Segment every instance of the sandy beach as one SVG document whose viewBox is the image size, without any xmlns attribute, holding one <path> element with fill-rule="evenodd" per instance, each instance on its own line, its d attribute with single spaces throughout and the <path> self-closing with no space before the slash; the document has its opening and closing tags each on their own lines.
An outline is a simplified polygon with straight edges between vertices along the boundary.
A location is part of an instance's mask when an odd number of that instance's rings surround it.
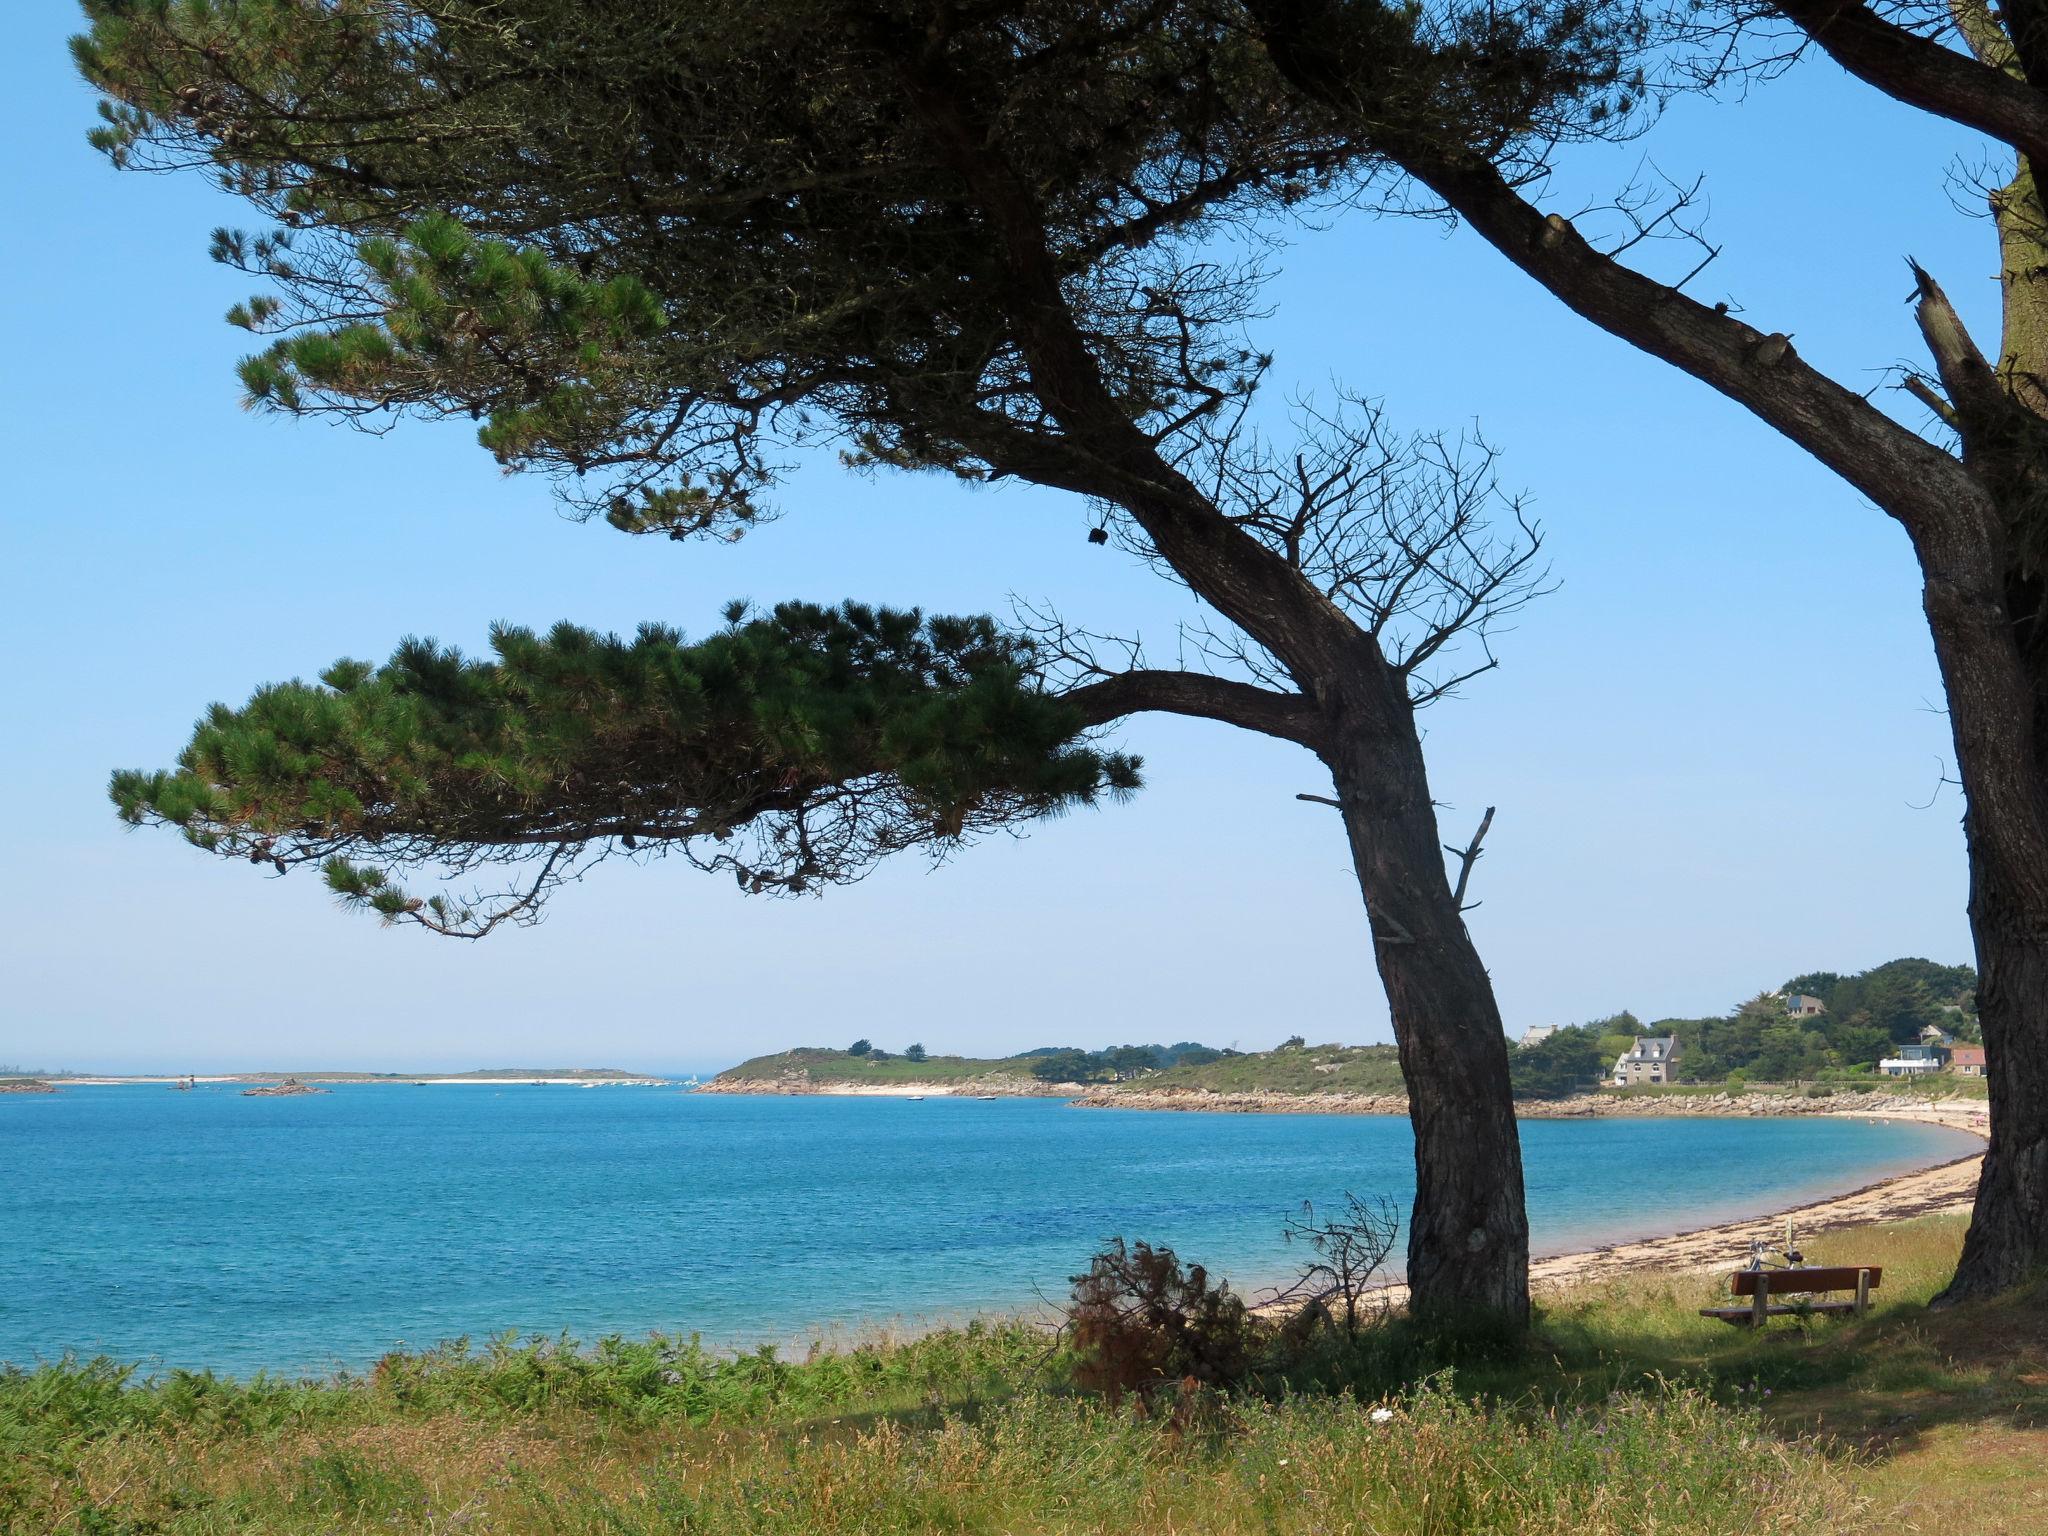
<svg viewBox="0 0 2048 1536">
<path fill-rule="evenodd" d="M 1531 1290 L 1537 1295 L 1638 1273 L 1732 1271 L 1747 1262 L 1752 1239 L 1781 1244 L 1788 1219 L 1802 1242 L 1819 1234 L 1931 1215 L 1969 1214 L 1983 1156 L 1975 1154 L 1764 1214 L 1662 1236 L 1535 1258 L 1530 1265 Z M 1986 1115 L 1980 1102 L 1934 1102 L 1891 1104 L 1881 1109 L 1827 1112 L 1848 1118 L 1914 1120 L 1986 1136 Z M 1405 1299 L 1405 1286 L 1395 1283 L 1384 1288 L 1385 1299 L 1397 1305 Z"/>
<path fill-rule="evenodd" d="M 1929 1215 L 1969 1213 L 1983 1157 L 1977 1154 L 1759 1216 L 1659 1237 L 1535 1259 L 1531 1267 L 1532 1289 L 1554 1289 L 1645 1271 L 1734 1269 L 1747 1259 L 1752 1239 L 1781 1242 L 1789 1218 L 1798 1237 Z M 1986 1114 L 1980 1102 L 1928 1102 L 1832 1113 L 1849 1118 L 1914 1120 L 1960 1130 L 1982 1137 L 1987 1134 Z"/>
</svg>

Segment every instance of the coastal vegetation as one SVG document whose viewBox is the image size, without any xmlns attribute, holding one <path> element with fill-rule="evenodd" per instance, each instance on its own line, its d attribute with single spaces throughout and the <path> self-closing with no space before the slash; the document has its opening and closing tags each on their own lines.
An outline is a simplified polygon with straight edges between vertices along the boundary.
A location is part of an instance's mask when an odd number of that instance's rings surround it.
<svg viewBox="0 0 2048 1536">
<path fill-rule="evenodd" d="M 1678 1085 L 1714 1090 L 1786 1084 L 1913 1092 L 1918 1096 L 1986 1097 L 1983 1081 L 1939 1077 L 1898 1084 L 1873 1076 L 1876 1061 L 1934 1026 L 1964 1041 L 1978 1038 L 1974 968 L 1903 957 L 1851 975 L 1812 971 L 1736 1004 L 1724 1015 L 1643 1021 L 1630 1011 L 1559 1029 L 1509 1054 L 1513 1089 L 1517 1100 L 1556 1099 L 1598 1090 L 1626 1095 L 1661 1092 Z M 1314 1095 L 1395 1098 L 1405 1091 L 1398 1049 L 1387 1045 L 1309 1044 L 1298 1035 L 1272 1050 L 1249 1052 L 1190 1043 L 1097 1049 L 1045 1046 L 1004 1058 L 892 1055 L 860 1040 L 861 1050 L 799 1049 L 751 1059 L 718 1075 L 727 1086 L 797 1080 L 826 1084 L 907 1084 L 1028 1075 L 1046 1083 L 1159 1093 Z M 1671 1086 L 1615 1090 L 1605 1087 L 1616 1056 L 1645 1036 L 1671 1036 L 1681 1043 Z M 1793 994 L 1819 1002 L 1819 1013 L 1793 1014 L 1785 1001 Z"/>
<path fill-rule="evenodd" d="M 1266 1052 L 1236 1054 L 1203 1063 L 1186 1063 L 1145 1076 L 1137 1085 L 1147 1090 L 1181 1090 L 1197 1092 L 1310 1094 L 1327 1093 L 1398 1095 L 1404 1091 L 1398 1051 L 1391 1046 L 1303 1045 L 1285 1046 Z"/>
<path fill-rule="evenodd" d="M 1044 1046 L 1000 1058 L 980 1058 L 930 1053 L 919 1043 L 895 1055 L 863 1038 L 847 1048 L 801 1047 L 752 1058 L 718 1074 L 712 1086 L 729 1089 L 751 1086 L 854 1086 L 951 1085 L 987 1080 L 1014 1090 L 1022 1080 L 1049 1085 L 1084 1085 L 1125 1081 L 1180 1065 L 1217 1061 L 1240 1054 L 1187 1041 L 1166 1045 L 1125 1045 L 1093 1050 L 1076 1047 Z"/>
<path fill-rule="evenodd" d="M 1560 1029 L 1514 1053 L 1511 1062 L 1517 1097 L 1553 1097 L 1584 1091 L 1606 1075 L 1617 1058 L 1639 1038 L 1669 1036 L 1679 1045 L 1671 1067 L 1674 1082 L 1702 1084 L 1737 1082 L 1849 1082 L 1870 1077 L 1878 1061 L 1933 1027 L 1966 1042 L 1981 1038 L 1976 1001 L 1978 976 L 1972 967 L 1902 957 L 1848 977 L 1830 972 L 1810 972 L 1734 1005 L 1725 1015 L 1696 1018 L 1665 1018 L 1646 1025 L 1631 1012 Z M 1786 999 L 1797 996 L 1820 1004 L 1819 1013 L 1792 1013 Z"/>
<path fill-rule="evenodd" d="M 168 1373 L 150 1379 L 102 1360 L 0 1372 L 0 1532 L 184 1536 L 255 1530 L 287 1536 L 495 1531 L 828 1533 L 1169 1531 L 1544 1536 L 1730 1536 L 1757 1531 L 1842 1536 L 1919 1528 L 2014 1536 L 2039 1529 L 2038 1461 L 2048 1418 L 2048 1314 L 2037 1291 L 1940 1315 L 1925 1307 L 1952 1270 L 1963 1223 L 1946 1218 L 1824 1236 L 1809 1245 L 1820 1262 L 1882 1263 L 1886 1282 L 1867 1319 L 1775 1326 L 1756 1337 L 1695 1315 L 1717 1292 L 1710 1276 L 1652 1273 L 1545 1295 L 1527 1346 L 1449 1350 L 1396 1322 L 1376 1324 L 1327 1359 L 1346 1379 L 1312 1392 L 1278 1379 L 1226 1392 L 1180 1387 L 1116 1402 L 1080 1384 L 1089 1362 L 1073 1341 L 1021 1323 L 991 1323 L 787 1360 L 772 1350 L 720 1357 L 687 1340 L 510 1340 L 387 1359 L 366 1375 L 315 1383 Z"/>
<path fill-rule="evenodd" d="M 823 1047 L 800 1047 L 750 1059 L 718 1074 L 713 1083 L 720 1085 L 773 1084 L 797 1079 L 834 1084 L 939 1084 L 996 1076 L 1027 1075 L 1036 1058 L 1028 1056 L 1001 1058 L 976 1058 L 930 1052 L 920 1059 L 871 1051 L 859 1053 Z"/>
</svg>

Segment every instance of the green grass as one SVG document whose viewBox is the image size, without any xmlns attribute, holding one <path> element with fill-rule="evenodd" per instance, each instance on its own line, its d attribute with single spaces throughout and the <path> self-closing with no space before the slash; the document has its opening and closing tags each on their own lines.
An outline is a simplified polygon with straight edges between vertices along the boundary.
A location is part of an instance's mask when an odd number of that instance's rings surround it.
<svg viewBox="0 0 2048 1536">
<path fill-rule="evenodd" d="M 1181 1065 L 1111 1087 L 1107 1091 L 1153 1092 L 1167 1090 L 1290 1094 L 1406 1094 L 1394 1046 L 1346 1046 L 1331 1044 L 1230 1056 L 1201 1065 Z"/>
<path fill-rule="evenodd" d="M 1043 1333 L 1021 1325 L 978 1327 L 787 1361 L 769 1352 L 724 1359 L 680 1340 L 607 1341 L 587 1351 L 548 1340 L 389 1358 L 365 1377 L 310 1383 L 173 1374 L 148 1382 L 103 1361 L 0 1374 L 0 1529 L 6 1536 L 439 1533 L 1123 1533 L 1608 1536 L 1941 1531 L 1960 1536 L 2019 1536 L 2048 1528 L 2048 1289 L 1941 1314 L 1925 1306 L 1953 1267 L 1962 1223 L 1940 1219 L 1827 1235 L 1807 1245 L 1816 1261 L 1884 1264 L 1878 1307 L 1868 1319 L 1735 1330 L 1695 1315 L 1726 1283 L 1698 1275 L 1644 1275 L 1546 1297 L 1530 1347 L 1509 1354 L 1461 1352 L 1390 1326 L 1330 1363 L 1321 1390 L 1189 1399 L 1180 1410 L 1115 1407 L 1073 1389 L 1070 1357 Z"/>
<path fill-rule="evenodd" d="M 104 1382 L 82 1384 L 83 1415 L 51 1425 L 47 1372 L 41 1400 L 23 1410 L 36 1378 L 0 1393 L 0 1531 L 172 1536 L 254 1531 L 284 1536 L 406 1532 L 847 1532 L 1375 1532 L 1625 1536 L 1684 1512 L 1666 1531 L 1736 1533 L 1795 1518 L 1812 1532 L 1857 1503 L 1834 1468 L 1768 1433 L 1760 1409 L 1724 1406 L 1696 1388 L 1668 1387 L 1584 1407 L 1500 1409 L 1465 1396 L 1439 1376 L 1374 1405 L 1336 1397 L 1211 1403 L 1190 1414 L 1141 1414 L 1044 1387 L 899 1411 L 850 1411 L 792 1424 L 779 1414 L 643 1419 L 589 1406 L 506 1404 L 495 1390 L 432 1405 L 389 1400 L 372 1387 L 278 1390 L 230 1406 L 222 1392 L 158 1393 L 144 1417 L 108 1401 Z"/>
<path fill-rule="evenodd" d="M 751 1059 L 717 1075 L 716 1082 L 769 1082 L 801 1071 L 817 1082 L 890 1084 L 924 1082 L 956 1082 L 997 1074 L 1028 1075 L 1034 1058 L 985 1059 L 932 1054 L 924 1062 L 911 1062 L 896 1054 L 880 1064 L 867 1056 L 856 1057 L 843 1050 L 806 1047 Z"/>
</svg>

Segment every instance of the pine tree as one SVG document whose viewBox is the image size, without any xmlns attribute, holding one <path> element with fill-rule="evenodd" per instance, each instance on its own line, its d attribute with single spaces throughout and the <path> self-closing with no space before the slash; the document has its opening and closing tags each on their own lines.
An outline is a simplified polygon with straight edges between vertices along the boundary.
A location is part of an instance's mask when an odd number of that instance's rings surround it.
<svg viewBox="0 0 2048 1536">
<path fill-rule="evenodd" d="M 553 475 L 576 507 L 643 538 L 735 537 L 770 511 L 780 456 L 793 444 L 832 444 L 854 465 L 1024 481 L 1070 493 L 1089 514 L 1088 542 L 1114 545 L 1189 588 L 1217 615 L 1204 672 L 1115 665 L 1055 618 L 1002 634 L 986 621 L 875 615 L 877 638 L 851 608 L 685 643 L 663 631 L 626 643 L 559 629 L 543 643 L 507 630 L 491 663 L 408 645 L 376 672 L 354 664 L 209 718 L 176 773 L 116 779 L 123 815 L 177 824 L 206 847 L 260 861 L 320 858 L 339 892 L 390 917 L 464 933 L 524 915 L 575 860 L 681 846 L 754 888 L 791 890 L 853 875 L 874 857 L 1129 789 L 1137 765 L 1087 745 L 1083 732 L 1144 709 L 1208 717 L 1303 745 L 1324 763 L 1355 866 L 1410 1090 L 1418 1175 L 1406 1274 L 1418 1313 L 1526 1320 L 1528 1236 L 1500 1013 L 1447 874 L 1415 713 L 1493 663 L 1486 627 L 1542 588 L 1535 531 L 1498 492 L 1485 448 L 1399 434 L 1361 401 L 1308 409 L 1275 440 L 1252 410 L 1268 361 L 1249 339 L 1260 265 L 1219 261 L 1220 242 L 1359 195 L 1376 161 L 1289 93 L 1232 5 L 1028 0 L 990 5 L 714 0 L 669 8 L 615 0 L 90 0 L 79 66 L 107 98 L 97 143 L 122 165 L 203 169 L 271 219 L 262 234 L 219 233 L 213 253 L 266 285 L 230 318 L 271 340 L 241 370 L 252 405 L 298 415 L 468 417 L 504 466 Z M 522 867 L 522 880 L 493 902 L 414 897 L 392 872 L 430 860 Z"/>
</svg>

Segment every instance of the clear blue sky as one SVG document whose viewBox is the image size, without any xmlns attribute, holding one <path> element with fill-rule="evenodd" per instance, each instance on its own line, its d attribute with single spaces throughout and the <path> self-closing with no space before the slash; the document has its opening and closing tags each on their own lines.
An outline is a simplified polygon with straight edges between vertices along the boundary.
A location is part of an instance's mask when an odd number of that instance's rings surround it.
<svg viewBox="0 0 2048 1536">
<path fill-rule="evenodd" d="M 219 318 L 249 285 L 204 258 L 208 229 L 247 214 L 197 181 L 117 174 L 83 142 L 93 109 L 62 48 L 77 19 L 65 0 L 25 0 L 0 21 L 6 470 L 0 604 L 7 835 L 0 1062 L 76 1068 L 556 1064 L 702 1068 L 799 1041 L 1008 1053 L 1044 1042 L 1386 1040 L 1386 1016 L 1335 815 L 1292 798 L 1327 786 L 1306 753 L 1212 725 L 1143 719 L 1123 733 L 1150 765 L 1139 799 L 973 848 L 936 872 L 912 858 L 815 902 L 753 901 L 679 863 L 603 868 L 537 927 L 461 944 L 339 913 L 311 872 L 276 881 L 116 823 L 103 794 L 109 768 L 169 764 L 203 706 L 347 655 L 377 658 L 409 631 L 475 648 L 493 620 L 713 628 L 723 599 L 858 598 L 956 611 L 1005 611 L 1010 592 L 1051 601 L 1077 623 L 1149 634 L 1170 658 L 1175 596 L 1122 556 L 1086 544 L 1084 510 L 1056 496 L 809 470 L 786 489 L 784 519 L 731 548 L 640 541 L 562 518 L 539 482 L 503 479 L 466 429 L 403 428 L 386 438 L 243 413 L 231 367 L 248 342 Z M 1948 740 L 1906 540 L 1848 489 L 1719 397 L 1579 323 L 1468 234 L 1354 217 L 1290 249 L 1259 339 L 1277 353 L 1277 388 L 1343 382 L 1381 396 L 1407 426 L 1481 425 L 1546 521 L 1563 590 L 1523 616 L 1498 672 L 1428 715 L 1430 761 L 1449 836 L 1499 805 L 1472 920 L 1512 1031 L 1630 1008 L 1647 1017 L 1712 1011 L 1807 968 L 1856 969 L 1902 953 L 1968 958 L 1960 800 L 1936 788 Z M 1820 65 L 1732 106 L 1683 105 L 1641 146 L 1574 160 L 1574 189 L 1608 191 L 1647 153 L 1675 176 L 1706 172 L 1721 259 L 1701 284 L 1851 383 L 1915 352 L 1903 256 L 1917 255 L 1987 327 L 1996 260 L 1989 227 L 1953 212 L 1944 177 L 1971 137 L 1894 108 Z"/>
</svg>

